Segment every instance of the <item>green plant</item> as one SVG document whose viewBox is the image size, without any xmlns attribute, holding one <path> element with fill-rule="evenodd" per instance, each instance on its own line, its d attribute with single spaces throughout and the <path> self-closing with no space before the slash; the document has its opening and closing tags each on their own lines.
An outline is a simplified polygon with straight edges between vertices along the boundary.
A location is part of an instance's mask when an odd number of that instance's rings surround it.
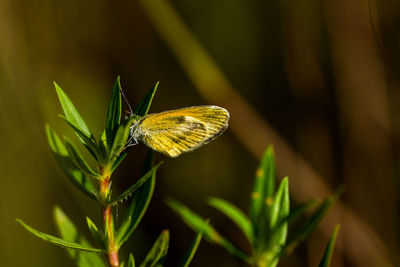
<svg viewBox="0 0 400 267">
<path fill-rule="evenodd" d="M 163 162 L 154 165 L 154 152 L 150 151 L 145 161 L 141 178 L 117 197 L 112 197 L 111 175 L 127 155 L 131 142 L 132 131 L 131 127 L 134 121 L 147 114 L 156 91 L 158 84 L 153 87 L 140 102 L 130 117 L 121 120 L 121 84 L 118 76 L 113 89 L 107 112 L 105 127 L 100 136 L 96 139 L 64 91 L 56 83 L 55 86 L 64 114 L 59 116 L 73 129 L 79 140 L 94 158 L 97 166 L 91 166 L 67 137 L 60 138 L 50 126 L 46 124 L 46 133 L 51 150 L 68 179 L 82 192 L 97 203 L 101 210 L 102 228 L 97 226 L 90 218 L 86 217 L 86 223 L 96 245 L 94 246 L 81 235 L 73 223 L 59 207 L 55 207 L 52 213 L 61 238 L 40 232 L 18 219 L 17 220 L 24 228 L 39 238 L 61 247 L 67 248 L 68 253 L 80 267 L 120 267 L 125 265 L 120 260 L 119 250 L 128 239 L 139 224 L 150 202 L 154 191 L 156 171 Z M 276 266 L 282 256 L 292 251 L 298 244 L 309 236 L 337 197 L 338 193 L 321 202 L 311 200 L 290 212 L 289 181 L 286 176 L 275 190 L 275 161 L 272 147 L 268 147 L 256 173 L 250 205 L 249 217 L 231 203 L 219 198 L 210 198 L 208 203 L 233 220 L 245 235 L 252 248 L 250 253 L 244 252 L 223 236 L 206 220 L 202 218 L 177 201 L 169 200 L 168 203 L 197 234 L 180 266 L 185 267 L 189 265 L 204 235 L 209 242 L 222 246 L 229 252 L 252 266 L 265 267 Z M 168 252 L 169 240 L 169 230 L 163 230 L 139 267 L 161 267 Z M 124 199 L 130 199 L 130 203 L 119 226 L 114 223 L 113 209 Z M 338 230 L 336 227 L 319 266 L 329 266 Z M 288 236 L 288 226 L 313 206 L 314 210 L 305 222 Z M 135 260 L 131 252 L 126 262 L 128 267 L 135 267 Z"/>
<path fill-rule="evenodd" d="M 79 140 L 97 162 L 95 168 L 89 165 L 87 161 L 67 137 L 60 138 L 50 126 L 46 125 L 47 138 L 52 152 L 69 180 L 82 192 L 97 203 L 101 209 L 103 222 L 103 229 L 97 226 L 90 218 L 86 218 L 87 225 L 96 244 L 92 246 L 77 230 L 75 226 L 59 207 L 55 207 L 53 212 L 56 225 L 62 238 L 43 233 L 31 227 L 18 218 L 17 221 L 27 230 L 38 237 L 48 242 L 68 249 L 68 253 L 80 267 L 97 267 L 108 266 L 117 267 L 125 265 L 119 258 L 119 251 L 121 247 L 129 238 L 140 222 L 149 204 L 154 191 L 156 171 L 163 162 L 153 165 L 153 150 L 148 154 L 143 170 L 143 176 L 120 195 L 112 198 L 111 177 L 114 171 L 126 156 L 129 148 L 130 127 L 137 116 L 143 116 L 147 114 L 158 85 L 158 83 L 152 88 L 140 102 L 130 117 L 126 119 L 121 119 L 121 84 L 118 76 L 113 89 L 107 112 L 105 128 L 100 137 L 96 139 L 69 98 L 55 82 L 55 86 L 64 114 L 60 116 L 75 132 Z M 169 237 L 169 230 L 164 230 L 158 238 L 140 266 L 161 266 L 168 251 Z M 113 209 L 123 200 L 130 198 L 130 203 L 120 224 L 115 226 Z M 201 234 L 198 234 L 183 261 L 181 266 L 187 266 L 191 261 L 201 239 Z M 130 254 L 127 263 L 128 267 L 135 267 L 134 254 Z M 107 260 L 105 263 L 103 254 Z"/>
<path fill-rule="evenodd" d="M 272 147 L 268 147 L 256 172 L 255 179 L 251 196 L 249 216 L 245 214 L 237 207 L 225 200 L 213 197 L 208 199 L 208 204 L 220 211 L 234 222 L 242 232 L 251 246 L 251 252 L 247 253 L 236 246 L 232 242 L 222 235 L 209 223 L 208 219 L 204 219 L 176 200 L 169 199 L 167 203 L 184 221 L 190 227 L 195 231 L 202 233 L 208 242 L 224 247 L 227 251 L 250 265 L 260 267 L 271 267 L 276 266 L 282 256 L 289 253 L 302 241 L 308 237 L 318 224 L 340 193 L 339 191 L 322 202 L 311 200 L 290 211 L 289 184 L 288 177 L 283 178 L 277 190 L 275 190 L 275 159 Z M 320 265 L 328 267 L 338 229 L 336 228 Z M 288 227 L 306 213 L 311 208 L 315 209 L 302 224 L 288 235 Z"/>
</svg>

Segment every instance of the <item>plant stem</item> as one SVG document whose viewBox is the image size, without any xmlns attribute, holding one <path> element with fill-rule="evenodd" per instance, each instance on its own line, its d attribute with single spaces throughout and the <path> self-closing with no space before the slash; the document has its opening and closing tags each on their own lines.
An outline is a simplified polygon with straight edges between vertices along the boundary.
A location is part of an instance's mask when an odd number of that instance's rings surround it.
<svg viewBox="0 0 400 267">
<path fill-rule="evenodd" d="M 110 204 L 103 209 L 103 218 L 105 229 L 107 241 L 107 254 L 109 265 L 112 267 L 119 267 L 119 264 L 118 249 L 115 245 L 114 225 L 112 213 Z"/>
<path fill-rule="evenodd" d="M 120 265 L 119 263 L 118 248 L 115 244 L 114 224 L 111 207 L 108 203 L 109 198 L 111 193 L 110 190 L 110 171 L 106 168 L 100 168 L 101 173 L 102 177 L 100 181 L 99 187 L 100 195 L 100 205 L 102 209 L 103 221 L 105 231 L 106 239 L 106 245 L 108 262 L 110 267 L 119 267 Z"/>
</svg>

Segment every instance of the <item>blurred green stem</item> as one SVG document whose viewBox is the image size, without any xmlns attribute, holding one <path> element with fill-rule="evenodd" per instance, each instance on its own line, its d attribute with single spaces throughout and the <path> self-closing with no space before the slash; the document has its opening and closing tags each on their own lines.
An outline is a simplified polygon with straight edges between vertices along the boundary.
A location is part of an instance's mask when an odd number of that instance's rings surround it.
<svg viewBox="0 0 400 267">
<path fill-rule="evenodd" d="M 102 211 L 104 227 L 105 228 L 106 244 L 108 262 L 111 267 L 119 267 L 120 265 L 119 263 L 118 248 L 115 244 L 114 223 L 112 213 L 111 206 L 108 202 L 111 192 L 110 187 L 111 169 L 107 167 L 101 167 L 100 170 L 101 174 L 101 178 L 99 186 L 100 196 L 100 203 Z"/>
</svg>

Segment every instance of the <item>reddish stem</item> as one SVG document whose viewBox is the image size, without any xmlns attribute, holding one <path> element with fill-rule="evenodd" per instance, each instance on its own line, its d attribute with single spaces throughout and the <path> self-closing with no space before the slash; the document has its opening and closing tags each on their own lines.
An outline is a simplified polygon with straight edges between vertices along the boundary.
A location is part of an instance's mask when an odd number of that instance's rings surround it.
<svg viewBox="0 0 400 267">
<path fill-rule="evenodd" d="M 120 266 L 119 262 L 118 249 L 115 244 L 114 230 L 113 223 L 113 218 L 112 214 L 111 207 L 107 202 L 110 192 L 110 176 L 108 172 L 106 172 L 102 169 L 103 178 L 100 182 L 99 186 L 102 209 L 103 221 L 105 229 L 107 242 L 107 256 L 110 267 L 118 267 Z"/>
<path fill-rule="evenodd" d="M 106 231 L 108 234 L 108 240 L 107 255 L 110 267 L 117 267 L 121 266 L 119 264 L 118 249 L 115 245 L 114 233 L 113 228 L 113 219 L 111 210 L 111 206 L 107 206 L 103 211 L 103 220 L 105 225 Z"/>
</svg>

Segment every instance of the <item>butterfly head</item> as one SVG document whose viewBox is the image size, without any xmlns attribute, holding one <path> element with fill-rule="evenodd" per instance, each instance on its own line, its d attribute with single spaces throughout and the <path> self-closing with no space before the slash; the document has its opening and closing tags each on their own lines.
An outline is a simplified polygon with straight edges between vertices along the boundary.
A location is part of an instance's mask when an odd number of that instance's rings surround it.
<svg viewBox="0 0 400 267">
<path fill-rule="evenodd" d="M 133 114 L 129 115 L 132 117 L 134 116 L 132 124 L 130 127 L 130 135 L 129 133 L 130 139 L 138 140 L 139 136 L 139 133 L 138 128 L 140 128 L 139 125 L 141 120 L 140 119 L 141 117 L 137 115 Z"/>
</svg>

